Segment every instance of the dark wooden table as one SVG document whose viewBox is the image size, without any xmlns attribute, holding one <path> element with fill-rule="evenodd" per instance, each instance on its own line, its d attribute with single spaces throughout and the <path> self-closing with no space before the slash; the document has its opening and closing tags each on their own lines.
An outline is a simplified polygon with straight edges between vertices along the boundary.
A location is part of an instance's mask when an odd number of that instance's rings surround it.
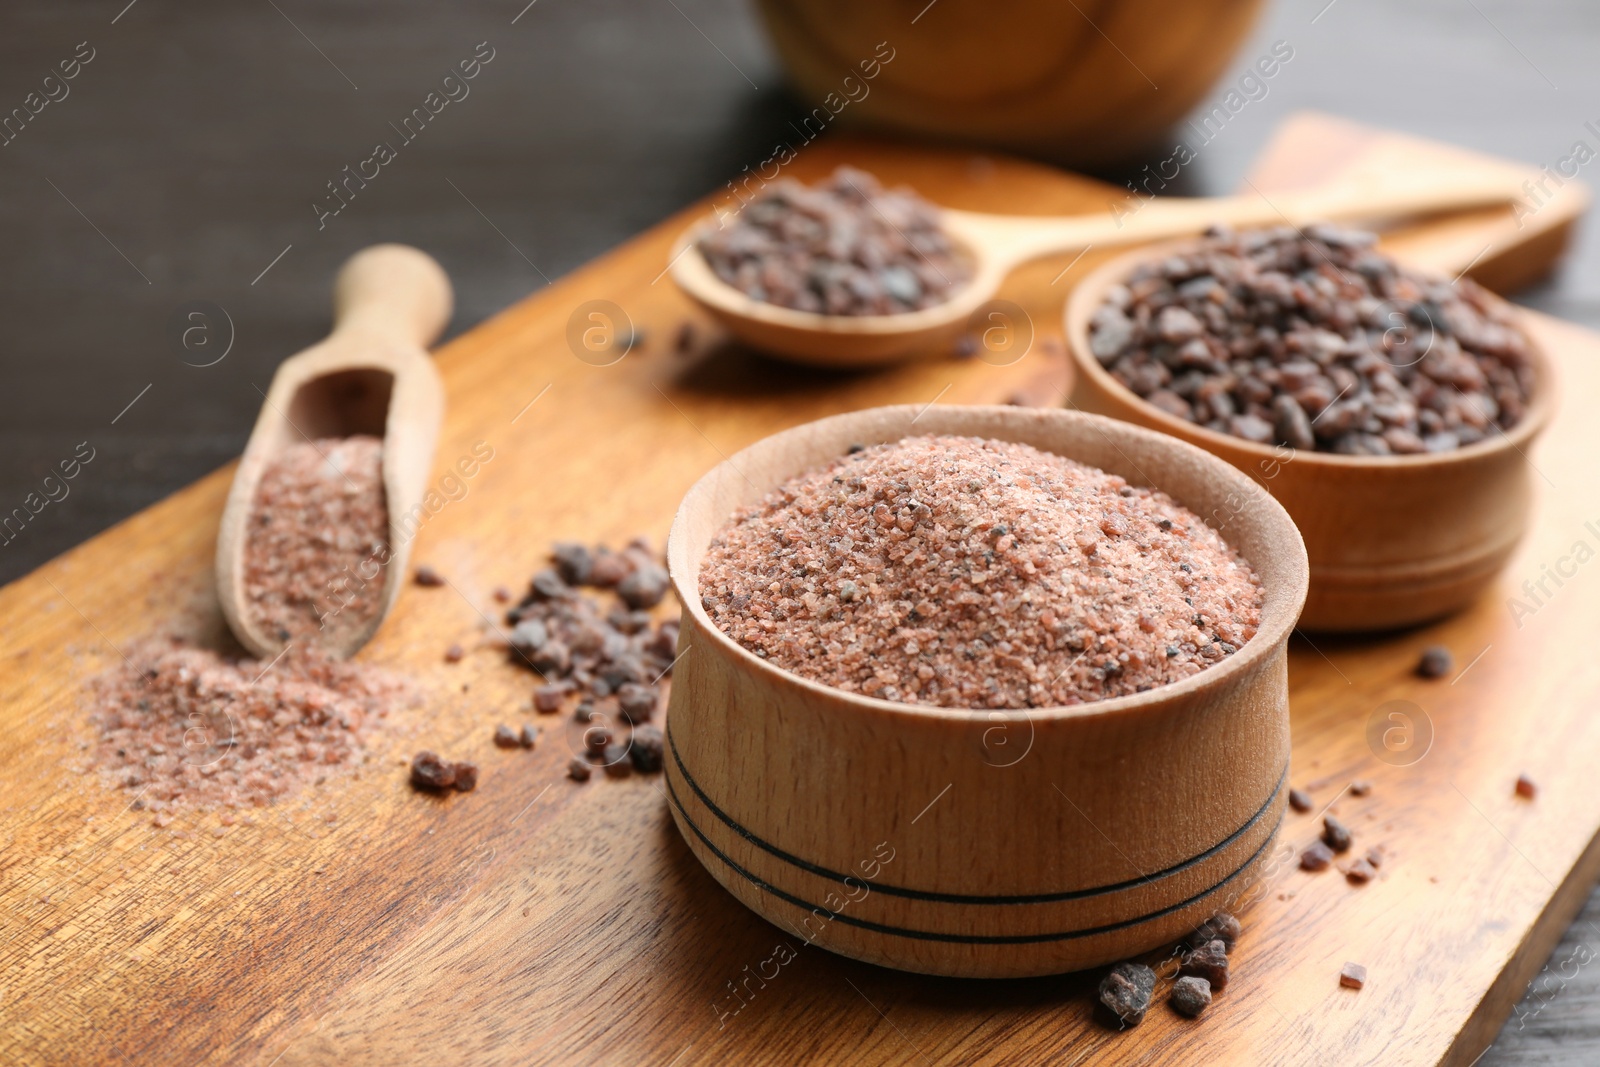
<svg viewBox="0 0 1600 1067">
<path fill-rule="evenodd" d="M 248 0 L 207 6 L 164 0 L 102 0 L 8 7 L 0 15 L 0 116 L 46 90 L 58 98 L 0 136 L 0 315 L 6 346 L 0 358 L 0 517 L 20 506 L 85 441 L 94 460 L 26 524 L 0 531 L 0 580 L 12 578 L 228 460 L 240 450 L 274 364 L 327 330 L 329 280 L 343 258 L 372 241 L 405 240 L 436 254 L 457 284 L 456 333 L 606 249 L 766 156 L 797 110 L 750 10 L 737 0 L 566 0 L 310 4 L 302 0 Z M 1582 140 L 1600 150 L 1600 69 L 1593 63 L 1600 9 L 1586 0 L 1519 5 L 1506 0 L 1300 0 L 1278 4 L 1240 56 L 1241 66 L 1279 38 L 1292 42 L 1296 58 L 1188 167 L 1184 193 L 1228 190 L 1284 114 L 1309 107 L 1551 166 Z M 1591 1064 L 1600 1057 L 1600 896 L 1594 898 L 1481 1064 Z M 451 104 L 342 208 L 318 221 L 328 182 L 356 163 L 483 41 L 490 58 L 464 98 Z M 1585 231 L 1560 275 L 1521 299 L 1545 311 L 1600 328 L 1600 236 Z M 45 84 L 45 76 L 77 57 L 76 78 Z"/>
</svg>

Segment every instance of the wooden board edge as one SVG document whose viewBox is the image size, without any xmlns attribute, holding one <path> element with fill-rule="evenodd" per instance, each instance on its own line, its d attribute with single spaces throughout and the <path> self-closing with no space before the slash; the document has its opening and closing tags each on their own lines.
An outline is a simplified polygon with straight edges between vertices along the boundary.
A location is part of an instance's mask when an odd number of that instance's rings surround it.
<svg viewBox="0 0 1600 1067">
<path fill-rule="evenodd" d="M 1473 1010 L 1440 1060 L 1441 1067 L 1470 1067 L 1478 1061 L 1499 1036 L 1515 1008 L 1579 914 L 1600 880 L 1600 833 L 1597 833 L 1552 895 L 1547 900 L 1537 920 L 1528 930 L 1512 955 Z"/>
</svg>

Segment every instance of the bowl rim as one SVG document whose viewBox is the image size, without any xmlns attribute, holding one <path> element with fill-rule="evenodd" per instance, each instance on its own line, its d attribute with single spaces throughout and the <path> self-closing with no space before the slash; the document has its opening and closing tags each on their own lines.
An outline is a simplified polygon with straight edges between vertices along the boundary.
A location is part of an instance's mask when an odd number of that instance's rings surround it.
<svg viewBox="0 0 1600 1067">
<path fill-rule="evenodd" d="M 1181 439 L 1114 418 L 1061 408 L 1026 408 L 1003 405 L 901 405 L 860 409 L 802 423 L 756 441 L 718 463 L 698 479 L 682 499 L 669 533 L 667 548 L 669 576 L 682 607 L 720 648 L 768 684 L 792 686 L 815 696 L 891 716 L 970 723 L 977 716 L 1003 715 L 1012 721 L 1055 721 L 1137 714 L 1224 685 L 1258 666 L 1285 643 L 1296 627 L 1309 591 L 1309 564 L 1303 538 L 1285 508 L 1250 477 L 1221 458 Z M 1226 659 L 1183 679 L 1134 694 L 1071 705 L 1012 708 L 948 707 L 886 700 L 832 687 L 775 665 L 755 655 L 723 632 L 708 616 L 699 596 L 699 567 L 687 574 L 687 525 L 692 508 L 706 506 L 716 484 L 729 475 L 744 477 L 740 460 L 750 460 L 756 452 L 780 448 L 819 425 L 864 422 L 891 413 L 920 419 L 935 416 L 926 429 L 906 436 L 938 433 L 972 437 L 972 433 L 940 426 L 940 416 L 956 413 L 985 413 L 1006 423 L 1056 420 L 1099 425 L 1101 431 L 1189 457 L 1230 490 L 1244 495 L 1248 503 L 1240 510 L 1262 524 L 1276 526 L 1291 549 L 1287 563 L 1293 588 L 1276 617 L 1268 617 L 1269 600 L 1263 585 L 1262 620 L 1255 635 Z M 774 484 L 760 490 L 763 497 L 779 486 Z"/>
<path fill-rule="evenodd" d="M 1093 380 L 1100 388 L 1130 406 L 1168 434 L 1201 443 L 1206 450 L 1233 449 L 1258 460 L 1281 460 L 1283 445 L 1263 445 L 1178 418 L 1148 402 L 1112 376 L 1093 355 L 1088 346 L 1088 323 L 1110 285 L 1123 281 L 1142 263 L 1195 249 L 1204 238 L 1189 237 L 1140 246 L 1100 264 L 1074 287 L 1066 302 L 1063 314 L 1065 342 L 1077 373 Z M 1555 384 L 1552 363 L 1542 342 L 1522 324 L 1523 310 L 1485 288 L 1486 297 L 1514 314 L 1528 344 L 1536 383 L 1522 419 L 1508 431 L 1497 428 L 1499 434 L 1448 452 L 1378 456 L 1348 455 L 1317 450 L 1292 450 L 1295 463 L 1347 471 L 1422 470 L 1489 457 L 1511 449 L 1521 453 L 1547 425 L 1554 412 Z M 1438 279 L 1438 273 L 1406 267 L 1414 273 Z"/>
</svg>

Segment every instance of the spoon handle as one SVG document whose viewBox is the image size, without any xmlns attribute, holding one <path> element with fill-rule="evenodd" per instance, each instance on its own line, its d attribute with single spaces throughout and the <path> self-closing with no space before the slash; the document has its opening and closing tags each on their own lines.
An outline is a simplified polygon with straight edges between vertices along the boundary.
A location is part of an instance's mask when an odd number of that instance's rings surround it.
<svg viewBox="0 0 1600 1067">
<path fill-rule="evenodd" d="M 1257 192 L 1217 198 L 1142 198 L 1132 193 L 1115 202 L 1107 212 L 1081 216 L 1049 217 L 1006 216 L 947 210 L 942 214 L 945 226 L 953 235 L 974 245 L 1002 271 L 1038 257 L 1080 249 L 1112 247 L 1196 234 L 1217 223 L 1233 226 L 1303 225 L 1317 221 L 1373 220 L 1448 211 L 1509 202 L 1522 194 L 1522 172 L 1480 174 L 1464 171 L 1452 177 L 1433 173 L 1411 179 L 1390 177 L 1351 181 L 1270 196 Z"/>
<path fill-rule="evenodd" d="M 396 243 L 372 246 L 352 256 L 339 271 L 334 288 L 335 334 L 351 331 L 380 336 L 398 344 L 426 348 L 438 337 L 451 318 L 453 299 L 448 276 L 434 259 L 414 248 Z"/>
</svg>

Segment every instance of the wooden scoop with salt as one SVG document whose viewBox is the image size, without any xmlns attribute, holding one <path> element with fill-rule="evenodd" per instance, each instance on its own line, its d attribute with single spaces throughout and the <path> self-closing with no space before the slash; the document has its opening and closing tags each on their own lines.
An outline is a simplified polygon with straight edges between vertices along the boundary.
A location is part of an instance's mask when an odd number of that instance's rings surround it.
<svg viewBox="0 0 1600 1067">
<path fill-rule="evenodd" d="M 414 248 L 391 244 L 369 247 L 345 262 L 334 284 L 334 329 L 327 339 L 285 361 L 276 372 L 234 478 L 221 520 L 216 561 L 217 587 L 224 615 L 234 634 L 252 654 L 269 660 L 280 655 L 292 639 L 283 631 L 264 624 L 245 587 L 245 559 L 251 521 L 263 475 L 295 445 L 363 435 L 381 438 L 381 482 L 388 519 L 386 541 L 367 554 L 355 579 L 382 583 L 374 612 L 350 625 L 324 630 L 313 638 L 323 650 L 344 658 L 363 648 L 393 605 L 406 570 L 412 530 L 404 519 L 425 493 L 444 408 L 443 385 L 426 349 L 449 321 L 453 300 L 449 279 L 436 261 Z M 313 598 L 337 602 L 339 589 L 315 590 Z M 340 473 L 332 461 L 327 464 L 335 477 Z"/>
</svg>

